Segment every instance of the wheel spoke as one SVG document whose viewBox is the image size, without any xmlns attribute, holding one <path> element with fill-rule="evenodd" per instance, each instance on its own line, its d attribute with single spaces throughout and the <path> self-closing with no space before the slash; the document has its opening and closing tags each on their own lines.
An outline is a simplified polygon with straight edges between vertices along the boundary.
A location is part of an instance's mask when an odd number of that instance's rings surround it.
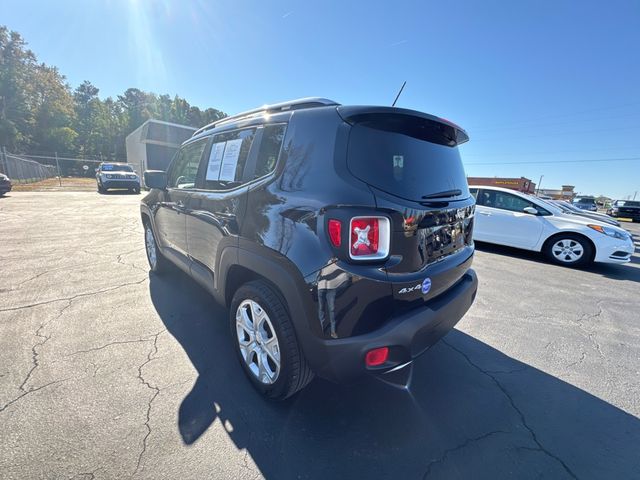
<svg viewBox="0 0 640 480">
<path fill-rule="evenodd" d="M 253 327 L 256 332 L 260 330 L 262 324 L 265 316 L 264 310 L 256 303 L 252 301 L 251 304 L 251 308 L 253 324 Z"/>
<path fill-rule="evenodd" d="M 264 346 L 267 353 L 272 360 L 275 364 L 278 370 L 280 366 L 280 354 L 279 345 L 275 337 L 270 339 L 266 342 Z"/>
</svg>

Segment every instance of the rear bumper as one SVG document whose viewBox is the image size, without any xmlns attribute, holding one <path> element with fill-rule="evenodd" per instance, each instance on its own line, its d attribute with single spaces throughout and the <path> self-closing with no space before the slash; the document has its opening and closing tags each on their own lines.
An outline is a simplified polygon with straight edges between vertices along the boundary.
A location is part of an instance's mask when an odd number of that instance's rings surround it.
<svg viewBox="0 0 640 480">
<path fill-rule="evenodd" d="M 457 284 L 430 302 L 427 306 L 414 309 L 392 320 L 376 331 L 362 335 L 342 339 L 328 340 L 318 340 L 319 344 L 306 354 L 317 375 L 332 381 L 341 382 L 352 380 L 364 374 L 380 374 L 411 361 L 437 342 L 453 328 L 469 309 L 475 298 L 478 285 L 477 275 L 470 268 Z M 367 350 L 385 346 L 389 347 L 389 360 L 381 366 L 373 368 L 366 368 L 364 360 Z"/>
<path fill-rule="evenodd" d="M 0 194 L 4 194 L 10 192 L 12 188 L 12 184 L 10 183 L 4 183 L 0 184 Z"/>
</svg>

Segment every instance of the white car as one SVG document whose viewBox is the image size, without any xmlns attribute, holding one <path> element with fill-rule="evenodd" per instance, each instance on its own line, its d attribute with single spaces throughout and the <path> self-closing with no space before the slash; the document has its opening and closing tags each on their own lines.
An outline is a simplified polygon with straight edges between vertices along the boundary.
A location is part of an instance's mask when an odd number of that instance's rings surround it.
<svg viewBox="0 0 640 480">
<path fill-rule="evenodd" d="M 487 186 L 470 186 L 470 191 L 477 201 L 473 235 L 474 240 L 541 252 L 555 263 L 568 266 L 580 266 L 590 262 L 621 263 L 629 262 L 635 248 L 631 235 L 623 229 L 583 216 L 566 213 L 551 203 L 513 190 Z"/>
<path fill-rule="evenodd" d="M 136 193 L 140 193 L 140 179 L 138 175 L 129 164 L 113 162 L 102 162 L 96 170 L 97 189 L 99 193 L 105 193 L 110 189 L 127 189 Z"/>
</svg>

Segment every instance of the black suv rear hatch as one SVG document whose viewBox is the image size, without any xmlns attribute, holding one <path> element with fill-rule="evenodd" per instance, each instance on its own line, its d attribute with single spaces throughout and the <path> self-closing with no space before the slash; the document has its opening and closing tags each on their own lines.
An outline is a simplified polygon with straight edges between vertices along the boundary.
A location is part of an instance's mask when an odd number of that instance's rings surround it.
<svg viewBox="0 0 640 480">
<path fill-rule="evenodd" d="M 352 126 L 349 138 L 347 165 L 352 174 L 369 185 L 376 199 L 377 208 L 391 217 L 392 225 L 390 256 L 385 266 L 397 301 L 397 311 L 403 311 L 443 293 L 461 278 L 470 265 L 473 252 L 472 231 L 473 225 L 474 201 L 469 192 L 466 178 L 457 145 L 469 139 L 465 132 L 450 122 L 418 112 L 393 108 L 339 107 L 338 111 Z"/>
</svg>

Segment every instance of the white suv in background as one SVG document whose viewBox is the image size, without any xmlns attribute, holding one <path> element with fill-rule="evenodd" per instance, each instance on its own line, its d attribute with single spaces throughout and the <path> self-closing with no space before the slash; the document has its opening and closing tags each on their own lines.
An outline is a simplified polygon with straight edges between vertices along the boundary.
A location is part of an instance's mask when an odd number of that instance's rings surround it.
<svg viewBox="0 0 640 480">
<path fill-rule="evenodd" d="M 99 193 L 104 193 L 111 189 L 127 189 L 136 193 L 140 193 L 140 178 L 130 165 L 125 163 L 106 162 L 100 164 L 96 171 L 97 189 Z"/>
<path fill-rule="evenodd" d="M 485 186 L 470 186 L 470 191 L 477 201 L 473 236 L 474 240 L 541 252 L 555 263 L 568 266 L 580 266 L 592 262 L 627 263 L 634 252 L 634 246 L 631 235 L 621 228 L 578 215 L 566 213 L 551 203 L 532 196 L 504 188 Z"/>
</svg>

